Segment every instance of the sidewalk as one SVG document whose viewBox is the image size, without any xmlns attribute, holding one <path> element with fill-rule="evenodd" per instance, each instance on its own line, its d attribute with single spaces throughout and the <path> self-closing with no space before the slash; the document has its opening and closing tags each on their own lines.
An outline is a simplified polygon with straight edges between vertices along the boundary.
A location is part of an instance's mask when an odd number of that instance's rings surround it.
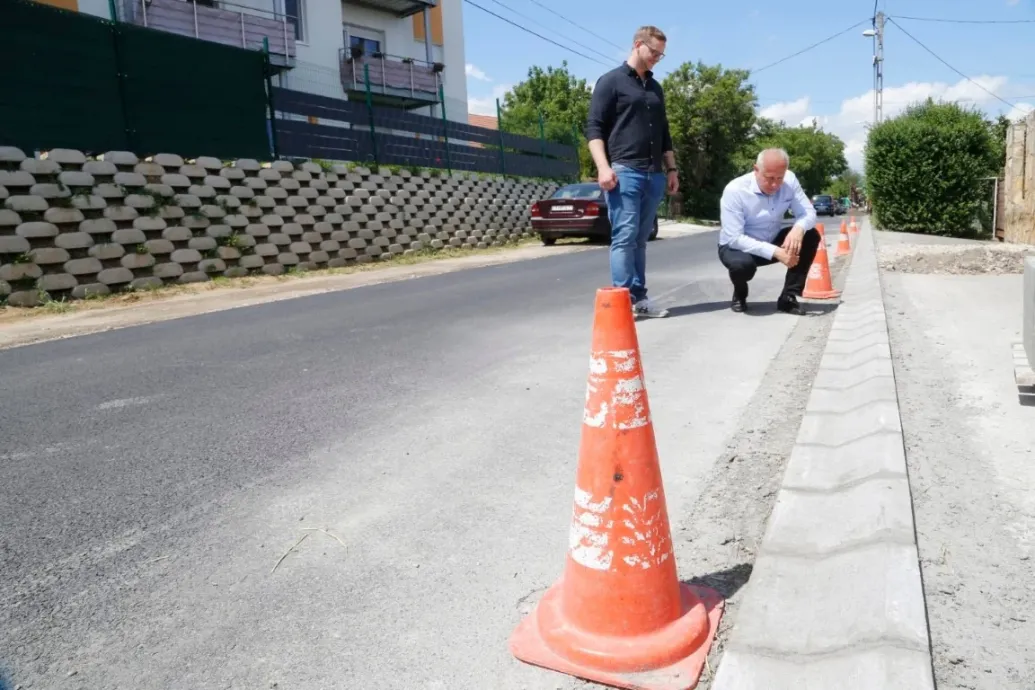
<svg viewBox="0 0 1035 690">
<path fill-rule="evenodd" d="M 1011 344 L 1020 340 L 1022 313 L 1022 279 L 1020 254 L 1027 250 L 1011 245 L 935 240 L 941 247 L 918 247 L 935 242 L 896 233 L 877 234 L 884 258 L 883 283 L 914 505 L 936 680 L 940 688 L 969 688 L 975 690 L 1031 690 L 1035 685 L 1035 558 L 1035 410 L 1021 405 L 1015 388 Z"/>
</svg>

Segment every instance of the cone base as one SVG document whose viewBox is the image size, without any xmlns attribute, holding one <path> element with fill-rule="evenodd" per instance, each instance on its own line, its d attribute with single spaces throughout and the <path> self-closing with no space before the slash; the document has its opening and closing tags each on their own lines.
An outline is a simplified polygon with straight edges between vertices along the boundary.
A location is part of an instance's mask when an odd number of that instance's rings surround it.
<svg viewBox="0 0 1035 690">
<path fill-rule="evenodd" d="M 803 292 L 802 297 L 808 299 L 833 299 L 839 297 L 842 291 L 837 290 L 830 290 L 828 291 L 807 291 Z"/>
<path fill-rule="evenodd" d="M 724 600 L 717 592 L 709 588 L 680 583 L 683 600 L 697 603 L 683 614 L 684 618 L 704 615 L 707 625 L 706 634 L 702 634 L 700 642 L 689 655 L 667 666 L 628 672 L 622 672 L 578 662 L 563 656 L 548 646 L 540 631 L 540 607 L 557 605 L 549 600 L 559 593 L 556 587 L 546 593 L 538 606 L 520 622 L 510 640 L 510 650 L 517 659 L 530 664 L 578 678 L 625 690 L 690 690 L 698 684 L 708 654 L 715 638 L 724 609 Z M 644 642 L 640 638 L 622 639 L 614 651 L 617 657 L 622 647 L 635 648 Z M 657 650 L 661 657 L 667 650 Z M 644 650 L 636 650 L 640 655 Z"/>
</svg>

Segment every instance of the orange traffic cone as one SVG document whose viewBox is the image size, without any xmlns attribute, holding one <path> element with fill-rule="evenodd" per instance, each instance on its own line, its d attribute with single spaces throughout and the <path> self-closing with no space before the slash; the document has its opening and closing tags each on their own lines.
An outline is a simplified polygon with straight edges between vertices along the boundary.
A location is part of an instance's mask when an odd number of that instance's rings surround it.
<svg viewBox="0 0 1035 690">
<path fill-rule="evenodd" d="M 841 221 L 840 232 L 836 255 L 839 256 L 844 256 L 850 254 L 852 250 L 850 237 L 844 220 Z"/>
<path fill-rule="evenodd" d="M 850 236 L 858 235 L 859 229 L 854 217 L 850 220 L 849 227 L 849 232 Z"/>
<path fill-rule="evenodd" d="M 802 295 L 804 298 L 817 299 L 831 299 L 840 296 L 840 291 L 833 290 L 825 242 L 821 241 L 809 270 L 806 285 Z"/>
<path fill-rule="evenodd" d="M 511 654 L 524 662 L 602 684 L 633 690 L 686 690 L 697 685 L 725 605 L 720 595 L 711 589 L 679 583 L 657 450 L 644 381 L 629 291 L 622 287 L 597 290 L 591 352 L 568 552 L 562 577 L 545 593 L 535 609 L 519 623 L 510 641 Z"/>
<path fill-rule="evenodd" d="M 825 227 L 823 223 L 819 222 L 817 222 L 815 226 L 816 230 L 817 230 L 821 237 L 825 237 Z"/>
</svg>

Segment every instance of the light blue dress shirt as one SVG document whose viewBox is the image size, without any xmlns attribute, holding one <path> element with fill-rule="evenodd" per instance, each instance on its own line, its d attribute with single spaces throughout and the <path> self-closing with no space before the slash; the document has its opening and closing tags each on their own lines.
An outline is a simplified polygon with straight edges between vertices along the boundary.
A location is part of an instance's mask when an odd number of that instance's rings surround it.
<svg viewBox="0 0 1035 690">
<path fill-rule="evenodd" d="M 780 231 L 786 211 L 790 208 L 794 212 L 795 223 L 807 231 L 815 226 L 817 216 L 814 208 L 793 172 L 787 170 L 782 186 L 772 195 L 765 195 L 759 187 L 753 171 L 734 179 L 725 187 L 720 204 L 721 231 L 719 237 L 720 246 L 729 245 L 735 249 L 770 260 L 778 247 L 771 243 Z"/>
</svg>

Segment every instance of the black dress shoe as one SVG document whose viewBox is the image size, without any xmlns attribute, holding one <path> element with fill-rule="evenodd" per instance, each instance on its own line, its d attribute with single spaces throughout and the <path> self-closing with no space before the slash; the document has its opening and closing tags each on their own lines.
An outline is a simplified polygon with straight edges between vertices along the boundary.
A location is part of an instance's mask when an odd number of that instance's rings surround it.
<svg viewBox="0 0 1035 690">
<path fill-rule="evenodd" d="M 746 298 L 734 296 L 731 303 L 731 309 L 733 312 L 740 313 L 746 312 L 748 309 Z"/>
<path fill-rule="evenodd" d="M 778 299 L 776 307 L 778 311 L 790 314 L 799 315 L 804 315 L 805 311 L 794 296 L 786 296 Z"/>
</svg>

